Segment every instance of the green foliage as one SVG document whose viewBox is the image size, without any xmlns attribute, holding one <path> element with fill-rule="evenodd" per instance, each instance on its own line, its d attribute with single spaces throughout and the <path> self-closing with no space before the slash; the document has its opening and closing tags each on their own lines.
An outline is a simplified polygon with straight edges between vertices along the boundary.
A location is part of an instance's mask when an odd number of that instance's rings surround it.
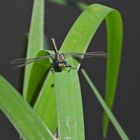
<svg viewBox="0 0 140 140">
<path fill-rule="evenodd" d="M 85 139 L 84 132 L 83 112 L 82 108 L 81 93 L 78 75 L 76 70 L 71 70 L 70 72 L 64 71 L 66 72 L 56 73 L 55 79 L 56 93 L 57 115 L 58 127 L 59 137 L 60 135 L 59 139 L 64 140 L 62 139 L 83 140 Z M 73 64 L 75 63 L 70 63 Z"/>
<path fill-rule="evenodd" d="M 43 139 L 49 140 L 53 139 L 52 135 L 55 134 L 57 127 L 60 139 L 84 140 L 84 126 L 82 106 L 80 86 L 78 76 L 77 70 L 71 70 L 70 72 L 64 71 L 60 73 L 56 73 L 54 74 L 50 72 L 51 64 L 49 60 L 45 59 L 29 65 L 25 69 L 24 83 L 23 90 L 23 94 L 24 98 L 28 101 L 33 108 L 33 111 L 27 104 L 13 89 L 6 81 L 1 78 L 0 85 L 0 94 L 3 94 L 0 98 L 0 106 L 4 112 L 9 118 L 13 123 L 16 128 L 24 139 L 31 140 L 31 136 L 35 133 L 34 140 Z M 120 14 L 117 10 L 98 4 L 94 4 L 88 7 L 84 4 L 78 1 L 66 0 L 57 0 L 58 3 L 64 4 L 69 3 L 72 5 L 77 6 L 81 9 L 85 9 L 75 22 L 65 39 L 61 47 L 60 52 L 72 52 L 85 53 L 92 38 L 102 22 L 106 20 L 108 46 L 107 48 L 108 54 L 107 63 L 106 98 L 105 98 L 109 108 L 113 108 L 112 107 L 114 100 L 121 55 L 122 39 L 122 23 Z M 53 52 L 44 49 L 47 48 L 44 41 L 44 0 L 34 0 L 33 12 L 32 16 L 27 52 L 27 58 L 32 58 L 38 56 L 47 55 Z M 107 107 L 104 107 L 104 109 L 111 120 L 120 136 L 125 140 L 127 137 L 122 129 L 118 123 L 114 121 L 112 115 Z M 33 127 L 29 127 L 30 131 L 25 127 L 21 128 L 19 121 L 24 125 L 26 125 L 26 123 L 32 123 L 28 114 L 29 113 L 33 113 L 32 120 L 35 120 Z M 104 115 L 104 136 L 106 136 L 108 127 L 108 117 Z M 74 67 L 78 69 L 81 64 L 75 60 L 68 60 L 68 64 L 69 63 Z M 17 109 L 13 111 L 13 110 L 7 113 L 10 104 L 13 104 L 13 106 L 17 105 Z M 26 115 L 25 118 L 18 118 L 23 114 L 22 113 Z M 8 94 L 13 93 L 8 98 L 6 94 L 4 94 L 8 92 Z M 40 135 L 36 132 L 36 127 L 39 131 Z M 9 100 L 3 100 L 4 96 Z M 21 101 L 22 108 L 20 108 L 20 103 Z M 6 102 L 10 100 L 11 97 L 11 101 L 8 103 Z M 101 106 L 103 101 L 100 100 Z M 29 122 L 28 121 L 26 117 L 29 117 Z M 17 96 L 14 101 L 14 97 Z M 38 137 L 42 135 L 42 138 Z M 52 1 L 57 1 L 55 0 L 49 0 Z M 13 119 L 15 114 L 15 119 Z M 25 119 L 25 124 L 24 123 L 24 119 Z"/>
<path fill-rule="evenodd" d="M 122 21 L 120 13 L 116 10 L 110 9 L 110 13 L 109 13 L 105 18 L 103 14 L 106 14 L 106 12 L 104 13 L 100 11 L 101 10 L 97 8 L 97 9 L 95 8 L 94 14 L 97 16 L 103 16 L 103 20 L 104 18 L 106 19 L 107 33 L 107 48 L 108 54 L 107 65 L 106 84 L 106 93 L 105 100 L 108 105 L 110 109 L 112 109 L 115 97 L 117 83 L 119 71 L 121 57 L 121 53 L 123 33 Z M 108 116 L 104 113 L 103 120 L 103 136 L 106 137 L 107 135 L 108 126 L 109 122 Z M 77 1 L 75 1 L 76 5 L 82 10 L 86 9 L 87 7 L 87 5 L 81 2 Z M 61 0 L 61 2 L 65 3 L 66 5 L 66 0 Z M 100 20 L 96 18 L 94 21 L 97 22 Z M 56 0 L 54 1 L 59 3 L 59 0 Z M 88 25 L 90 26 L 84 26 L 89 28 L 92 26 Z M 108 11 L 109 9 L 105 8 L 108 9 L 105 11 Z M 98 12 L 98 15 L 95 13 Z M 96 25 L 96 23 L 92 25 Z M 90 15 L 93 16 L 94 18 L 94 15 Z M 84 33 L 80 34 L 83 35 L 83 34 Z M 93 29 L 95 29 L 94 27 Z M 86 18 L 85 19 L 86 21 Z"/>
<path fill-rule="evenodd" d="M 34 0 L 33 10 L 32 15 L 31 24 L 29 34 L 28 44 L 27 51 L 27 58 L 31 58 L 36 57 L 37 53 L 39 53 L 39 51 L 44 49 L 44 0 Z M 31 78 L 32 76 L 32 71 L 31 73 L 32 68 L 32 64 L 28 65 L 27 65 L 25 69 L 24 81 L 23 94 L 24 98 L 29 102 L 31 102 L 33 94 L 37 87 L 35 87 L 39 82 L 40 78 L 38 76 L 38 81 L 36 77 L 36 80 Z M 39 70 L 40 75 L 40 77 L 43 77 L 44 73 L 40 73 L 41 72 Z M 31 85 L 34 83 L 35 85 L 35 86 Z M 34 81 L 33 83 L 32 81 L 33 79 Z M 34 75 L 33 76 L 34 78 Z"/>
<path fill-rule="evenodd" d="M 54 87 L 55 83 L 55 75 L 50 72 L 49 73 L 46 78 L 39 94 L 39 97 L 38 97 L 36 102 L 34 106 L 34 108 L 38 114 L 39 114 L 41 118 L 48 127 L 53 134 L 54 134 L 57 128 L 57 115 L 56 106 L 55 89 Z"/>
<path fill-rule="evenodd" d="M 117 10 L 97 4 L 92 5 L 94 6 L 89 6 L 78 19 L 69 33 L 67 37 L 67 41 L 68 43 L 64 46 L 71 46 L 68 48 L 72 49 L 72 46 L 75 53 L 76 52 L 80 52 L 84 53 L 85 52 L 90 41 L 93 36 L 101 23 L 105 18 L 107 26 L 107 39 L 108 45 L 107 50 L 108 56 L 107 61 L 107 65 L 106 84 L 106 95 L 105 100 L 109 107 L 112 108 L 115 96 L 117 81 L 119 71 L 121 54 L 122 42 L 122 30 L 123 30 L 122 26 L 122 22 L 120 14 Z M 104 117 L 103 128 L 104 137 L 106 137 L 107 132 L 108 128 L 108 118 L 105 113 Z M 66 50 L 64 49 L 64 51 L 68 51 Z M 72 50 L 67 50 L 70 51 Z"/>
<path fill-rule="evenodd" d="M 113 11 L 115 12 L 110 13 L 108 17 L 107 15 L 106 21 L 107 29 L 107 51 L 108 55 L 107 64 L 106 83 L 106 92 L 105 101 L 111 110 L 114 102 L 116 91 L 116 89 L 118 77 L 120 65 L 121 55 L 122 46 L 123 30 L 121 17 L 118 11 Z M 104 112 L 103 121 L 103 133 L 104 137 L 106 137 L 108 128 L 108 124 L 109 120 L 107 115 Z"/>
<path fill-rule="evenodd" d="M 20 136 L 26 140 L 41 140 L 45 139 L 48 140 L 52 140 L 54 139 L 48 128 L 46 127 L 42 121 L 38 116 L 32 109 L 29 105 L 20 95 L 2 76 L 0 76 L 0 108 L 8 118 L 15 127 L 18 132 L 19 132 Z"/>
</svg>

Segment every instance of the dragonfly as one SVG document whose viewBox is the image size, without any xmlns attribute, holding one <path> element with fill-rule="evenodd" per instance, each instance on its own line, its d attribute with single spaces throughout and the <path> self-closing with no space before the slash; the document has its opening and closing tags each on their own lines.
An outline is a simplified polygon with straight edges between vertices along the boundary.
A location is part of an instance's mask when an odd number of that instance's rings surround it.
<svg viewBox="0 0 140 140">
<path fill-rule="evenodd" d="M 33 58 L 21 58 L 15 59 L 11 61 L 11 64 L 15 64 L 16 65 L 15 69 L 18 68 L 23 67 L 29 64 L 45 59 L 51 59 L 52 61 L 51 72 L 61 72 L 65 70 L 69 71 L 70 73 L 71 69 L 77 69 L 71 65 L 67 62 L 67 58 L 73 58 L 77 60 L 82 60 L 83 58 L 98 57 L 105 57 L 108 55 L 103 51 L 97 51 L 84 53 L 68 52 L 64 53 L 60 53 L 60 51 L 58 51 L 55 41 L 55 39 L 53 38 L 51 38 L 53 45 L 54 50 L 54 54 L 47 55 L 47 54 L 45 55 Z"/>
</svg>

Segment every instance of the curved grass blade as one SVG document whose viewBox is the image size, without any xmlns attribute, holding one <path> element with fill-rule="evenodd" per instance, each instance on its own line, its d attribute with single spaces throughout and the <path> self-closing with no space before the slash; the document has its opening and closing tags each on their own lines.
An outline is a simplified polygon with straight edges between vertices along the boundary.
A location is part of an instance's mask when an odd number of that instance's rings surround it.
<svg viewBox="0 0 140 140">
<path fill-rule="evenodd" d="M 107 45 L 108 55 L 107 64 L 106 81 L 106 91 L 105 100 L 110 109 L 112 109 L 115 97 L 116 88 L 118 79 L 119 72 L 120 66 L 121 55 L 122 49 L 123 29 L 123 28 L 121 16 L 118 11 L 115 11 L 111 13 L 106 18 L 107 32 Z M 107 135 L 109 121 L 108 117 L 105 112 L 103 118 L 103 133 L 104 139 Z"/>
<path fill-rule="evenodd" d="M 117 82 L 119 71 L 121 55 L 122 41 L 122 36 L 123 32 L 122 21 L 120 13 L 117 11 L 112 9 L 110 12 L 110 14 L 106 17 L 108 42 L 108 53 L 111 54 L 107 60 L 107 67 L 106 84 L 106 93 L 105 100 L 109 107 L 112 109 L 115 97 L 115 94 Z M 106 114 L 104 112 L 103 121 L 103 137 L 105 138 L 107 135 L 109 120 Z M 76 1 L 75 3 L 79 9 L 83 10 L 87 8 L 87 5 L 81 2 Z M 64 1 L 66 0 L 54 0 L 55 2 L 59 2 L 62 4 L 69 4 Z M 98 12 L 98 7 L 97 10 Z M 49 0 L 51 1 L 53 0 Z"/>
<path fill-rule="evenodd" d="M 84 76 L 86 80 L 93 92 L 99 102 L 104 110 L 108 116 L 110 120 L 114 126 L 114 127 L 118 133 L 122 140 L 129 140 L 129 139 L 125 132 L 115 117 L 112 113 L 110 109 L 105 102 L 101 96 L 99 92 L 96 88 L 92 81 L 90 79 L 86 72 L 83 70 L 81 70 L 83 75 Z"/>
<path fill-rule="evenodd" d="M 60 50 L 62 51 L 60 52 L 70 52 L 85 53 L 90 42 L 95 33 L 99 26 L 102 22 L 107 16 L 110 16 L 110 13 L 116 12 L 114 13 L 119 14 L 116 10 L 113 9 L 102 5 L 96 4 L 95 4 L 86 8 L 86 10 L 82 13 L 74 24 L 72 28 L 68 34 Z M 41 93 L 35 105 L 35 108 L 37 108 L 37 106 L 41 106 L 43 100 L 44 106 L 49 106 L 47 107 L 51 109 L 53 107 L 50 105 L 55 105 L 55 92 L 53 87 L 52 89 L 52 85 L 54 85 L 55 88 L 54 74 L 50 73 L 45 81 L 45 82 L 42 88 Z M 52 117 L 53 115 L 54 117 L 51 121 L 56 122 L 56 109 L 54 109 L 55 111 L 51 113 Z M 45 118 L 45 116 L 50 116 L 47 114 L 51 112 L 44 108 L 44 112 L 43 110 L 44 116 L 44 120 Z M 49 97 L 51 99 L 51 103 L 45 102 L 45 98 L 46 99 Z M 52 128 L 53 132 L 56 130 L 57 124 L 54 124 Z M 78 67 L 80 64 L 77 62 L 75 62 L 73 66 Z M 66 87 L 65 82 L 63 84 L 64 87 Z M 116 30 L 114 31 L 114 30 L 112 31 L 117 32 Z M 83 115 L 79 116 L 82 117 L 82 116 Z M 79 82 L 78 80 L 77 82 Z M 53 108 L 55 108 L 54 106 Z M 54 118 L 54 121 L 53 120 Z"/>
<path fill-rule="evenodd" d="M 54 140 L 54 139 L 51 133 L 48 128 L 44 124 L 38 116 L 31 108 L 29 105 L 20 95 L 2 76 L 0 76 L 0 108 L 8 118 L 14 126 L 19 133 L 21 137 L 25 139 L 26 140 Z"/>
<path fill-rule="evenodd" d="M 115 95 L 116 88 L 119 71 L 121 55 L 122 39 L 122 32 L 123 30 L 121 17 L 119 12 L 115 10 L 112 9 L 110 12 L 110 13 L 106 18 L 107 27 L 108 43 L 108 53 L 110 54 L 107 60 L 107 67 L 106 84 L 106 93 L 105 100 L 109 107 L 112 109 L 113 103 L 114 103 Z M 103 121 L 103 136 L 106 137 L 108 129 L 109 120 L 106 114 L 104 112 Z M 77 4 L 80 9 L 82 10 L 87 8 L 86 4 L 78 2 Z M 98 12 L 98 7 L 97 10 Z"/>
<path fill-rule="evenodd" d="M 44 0 L 34 0 L 33 10 L 32 15 L 31 24 L 30 28 L 29 37 L 27 51 L 27 58 L 31 58 L 36 57 L 37 53 L 44 48 L 44 4 Z M 29 89 L 33 86 L 32 85 L 30 79 L 31 74 L 32 64 L 31 65 L 27 65 L 25 69 L 24 81 L 23 94 L 24 98 L 29 102 L 31 102 L 34 92 Z M 41 77 L 41 72 L 40 75 Z"/>
<path fill-rule="evenodd" d="M 72 27 L 65 39 L 64 43 L 63 43 L 61 48 L 61 52 L 70 52 L 81 53 L 85 53 L 88 47 L 90 42 L 97 30 L 100 25 L 109 13 L 114 11 L 114 9 L 98 4 L 94 4 L 92 5 L 87 7 L 85 11 L 80 15 Z"/>
<path fill-rule="evenodd" d="M 106 96 L 105 100 L 109 107 L 112 108 L 115 96 L 115 92 L 116 88 L 118 75 L 119 71 L 122 43 L 122 31 L 123 29 L 122 24 L 122 20 L 119 12 L 118 11 L 108 7 L 97 4 L 88 7 L 78 19 L 69 33 L 63 45 L 66 46 L 61 50 L 65 51 L 69 51 L 72 49 L 76 52 L 80 52 L 84 53 L 86 50 L 89 43 L 91 39 L 95 33 L 98 27 L 104 19 L 106 19 L 107 27 L 107 31 L 108 45 L 107 49 L 108 53 L 107 64 L 106 84 Z M 106 136 L 108 128 L 108 118 L 105 114 L 104 116 L 103 129 L 103 133 L 104 137 Z M 67 46 L 67 49 L 64 48 Z"/>
<path fill-rule="evenodd" d="M 49 72 L 51 65 L 50 61 L 48 60 L 50 59 L 43 59 L 41 60 L 40 60 L 32 64 L 32 66 L 29 80 L 28 85 L 28 99 L 30 99 L 30 104 L 33 106 L 39 94 L 41 88 L 46 77 L 46 76 Z M 37 54 L 36 58 L 37 57 L 45 55 L 49 55 L 49 53 L 43 50 L 42 50 Z M 30 63 L 29 65 L 31 65 Z"/>
</svg>

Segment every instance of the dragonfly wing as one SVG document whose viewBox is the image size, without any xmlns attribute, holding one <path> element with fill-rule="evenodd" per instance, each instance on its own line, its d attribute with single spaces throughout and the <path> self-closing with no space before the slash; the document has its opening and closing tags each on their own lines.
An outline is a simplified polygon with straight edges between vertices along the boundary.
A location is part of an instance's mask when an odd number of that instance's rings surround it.
<svg viewBox="0 0 140 140">
<path fill-rule="evenodd" d="M 97 57 L 107 57 L 107 53 L 103 51 L 94 51 L 96 52 L 91 52 L 85 53 L 84 58 Z"/>
<path fill-rule="evenodd" d="M 71 58 L 69 57 L 74 58 L 78 61 L 80 61 L 84 58 L 98 57 L 106 57 L 107 56 L 106 52 L 102 51 L 96 51 L 92 52 L 82 53 L 77 53 L 73 52 L 63 53 L 66 58 Z"/>
<path fill-rule="evenodd" d="M 11 61 L 11 64 L 23 64 L 29 62 L 27 63 L 31 62 L 29 63 L 34 62 L 36 61 L 36 58 L 28 58 L 30 59 L 24 58 L 17 58 L 19 59 L 15 59 Z"/>
<path fill-rule="evenodd" d="M 16 68 L 20 68 L 26 66 L 27 64 L 31 64 L 29 63 L 22 63 L 24 64 L 20 64 L 14 67 L 13 70 L 18 69 Z"/>
<path fill-rule="evenodd" d="M 23 58 L 15 59 L 11 61 L 11 65 L 12 64 L 18 65 L 14 68 L 18 68 L 23 67 L 28 64 L 30 64 L 34 62 L 40 61 L 40 60 L 52 58 L 51 59 L 55 56 L 53 55 L 44 55 L 39 57 L 33 58 Z"/>
</svg>

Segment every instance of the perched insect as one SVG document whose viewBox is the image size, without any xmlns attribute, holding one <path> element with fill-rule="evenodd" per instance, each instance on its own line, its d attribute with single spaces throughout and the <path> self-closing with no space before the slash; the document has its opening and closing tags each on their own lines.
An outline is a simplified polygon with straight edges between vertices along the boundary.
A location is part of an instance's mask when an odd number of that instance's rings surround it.
<svg viewBox="0 0 140 140">
<path fill-rule="evenodd" d="M 11 63 L 11 64 L 15 64 L 18 65 L 14 68 L 18 68 L 23 67 L 28 64 L 44 59 L 51 59 L 52 61 L 52 66 L 51 71 L 54 72 L 62 72 L 62 71 L 67 69 L 69 71 L 72 69 L 77 69 L 75 68 L 69 64 L 67 63 L 66 58 L 70 58 L 70 57 L 75 59 L 78 60 L 82 60 L 83 57 L 87 58 L 92 57 L 100 56 L 105 57 L 106 55 L 107 54 L 103 51 L 99 51 L 84 53 L 66 52 L 68 53 L 60 53 L 57 48 L 54 38 L 51 38 L 52 40 L 55 54 L 45 55 L 39 57 L 26 59 L 27 58 L 21 58 L 12 60 Z"/>
</svg>

